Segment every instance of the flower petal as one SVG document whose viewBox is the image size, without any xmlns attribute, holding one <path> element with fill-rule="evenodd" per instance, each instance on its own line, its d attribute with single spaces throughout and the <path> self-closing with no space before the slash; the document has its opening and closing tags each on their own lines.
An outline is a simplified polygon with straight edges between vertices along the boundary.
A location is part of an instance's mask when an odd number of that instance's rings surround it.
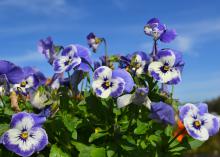
<svg viewBox="0 0 220 157">
<path fill-rule="evenodd" d="M 160 50 L 157 54 L 157 57 L 158 61 L 163 62 L 161 63 L 166 63 L 171 67 L 173 67 L 176 59 L 175 52 L 174 54 L 173 50 L 169 49 L 164 49 Z"/>
<path fill-rule="evenodd" d="M 175 39 L 177 35 L 176 31 L 173 29 L 169 30 L 166 30 L 160 37 L 160 41 L 165 42 L 163 43 L 168 43 Z"/>
<path fill-rule="evenodd" d="M 132 103 L 132 101 L 133 95 L 131 94 L 126 94 L 117 98 L 117 107 L 120 108 L 124 107 Z"/>
<path fill-rule="evenodd" d="M 208 130 L 210 136 L 212 136 L 216 134 L 219 130 L 220 125 L 220 121 L 219 118 L 211 114 L 207 113 L 206 113 L 200 118 L 204 120 L 204 125 L 207 130 Z"/>
<path fill-rule="evenodd" d="M 112 73 L 112 77 L 114 78 L 119 77 L 123 79 L 125 83 L 125 87 L 124 91 L 128 93 L 132 91 L 134 86 L 134 82 L 132 76 L 131 78 L 130 72 L 129 74 L 126 70 L 122 69 L 116 69 L 118 70 L 113 70 Z"/>
<path fill-rule="evenodd" d="M 102 67 L 97 68 L 95 71 L 93 76 L 94 80 L 101 79 L 102 79 L 102 80 L 106 78 L 111 79 L 112 75 L 112 69 L 108 68 L 110 67 L 104 66 L 100 66 Z"/>
<path fill-rule="evenodd" d="M 183 122 L 186 129 L 189 135 L 196 139 L 201 141 L 205 141 L 208 140 L 209 136 L 208 130 L 203 126 L 202 126 L 198 129 L 196 129 L 193 125 L 193 124 L 195 120 L 193 117 L 189 116 L 186 117 L 186 119 L 185 117 Z"/>
<path fill-rule="evenodd" d="M 45 147 L 48 143 L 48 138 L 47 134 L 45 130 L 39 127 L 34 127 L 36 128 L 32 128 L 30 132 L 30 137 L 29 137 L 27 142 L 29 142 L 32 146 L 33 147 L 34 147 L 36 152 L 38 152 L 44 149 Z"/>
<path fill-rule="evenodd" d="M 33 147 L 29 145 L 21 139 L 20 140 L 19 136 L 21 133 L 22 132 L 16 129 L 11 129 L 9 130 L 3 135 L 2 142 L 5 147 L 9 150 L 19 155 L 20 156 L 31 156 L 34 152 L 34 147 Z"/>
<path fill-rule="evenodd" d="M 194 115 L 197 115 L 198 111 L 198 109 L 194 104 L 188 103 L 184 105 L 179 107 L 179 116 L 181 121 L 185 120 L 184 119 L 184 118 L 191 117 Z"/>
<path fill-rule="evenodd" d="M 113 84 L 111 88 L 111 95 L 112 97 L 116 97 L 120 96 L 123 92 L 125 88 L 125 82 L 122 78 L 118 77 L 114 78 L 110 81 L 113 83 Z"/>
<path fill-rule="evenodd" d="M 19 130 L 24 130 L 22 129 L 30 130 L 35 124 L 34 119 L 30 116 L 31 115 L 25 112 L 19 112 L 21 113 L 14 114 L 12 117 L 12 119 L 10 125 L 11 128 L 15 128 Z"/>
<path fill-rule="evenodd" d="M 9 82 L 10 83 L 14 84 L 19 83 L 24 79 L 24 74 L 22 69 L 14 64 L 8 61 L 2 60 L 0 60 L 0 75 L 5 74 Z"/>
</svg>

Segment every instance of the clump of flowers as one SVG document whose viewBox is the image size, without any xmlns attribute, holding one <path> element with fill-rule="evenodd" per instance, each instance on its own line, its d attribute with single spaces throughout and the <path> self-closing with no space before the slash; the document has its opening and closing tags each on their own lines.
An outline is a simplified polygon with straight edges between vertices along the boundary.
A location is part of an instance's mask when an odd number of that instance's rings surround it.
<svg viewBox="0 0 220 157">
<path fill-rule="evenodd" d="M 208 106 L 202 102 L 196 105 L 190 103 L 184 104 L 174 97 L 174 86 L 180 83 L 183 73 L 184 63 L 182 55 L 179 51 L 169 48 L 158 50 L 159 41 L 166 43 L 173 41 L 177 35 L 175 30 L 167 28 L 159 19 L 154 18 L 149 20 L 144 28 L 145 34 L 153 38 L 153 48 L 150 54 L 138 50 L 126 55 L 108 54 L 107 39 L 98 37 L 92 32 L 87 37 L 88 47 L 71 43 L 67 46 L 56 45 L 51 37 L 39 41 L 38 46 L 39 52 L 44 55 L 54 72 L 53 76 L 47 77 L 37 69 L 30 67 L 22 68 L 8 61 L 0 60 L 0 152 L 0 156 L 30 156 L 34 155 L 41 156 L 58 156 L 107 157 L 124 156 L 128 157 L 163 156 L 177 156 L 188 150 L 195 148 L 219 131 L 220 123 L 218 116 L 208 113 Z M 105 54 L 100 53 L 100 60 L 94 60 L 89 48 L 99 54 L 99 47 L 103 43 Z"/>
</svg>

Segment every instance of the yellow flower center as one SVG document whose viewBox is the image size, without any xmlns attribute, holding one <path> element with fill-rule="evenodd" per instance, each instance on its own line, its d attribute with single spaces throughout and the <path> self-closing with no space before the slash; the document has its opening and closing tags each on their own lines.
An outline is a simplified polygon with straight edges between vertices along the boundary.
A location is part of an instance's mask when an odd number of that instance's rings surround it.
<svg viewBox="0 0 220 157">
<path fill-rule="evenodd" d="M 167 71 L 171 68 L 170 67 L 165 65 L 163 68 L 166 72 Z"/>
<path fill-rule="evenodd" d="M 27 131 L 24 131 L 23 133 L 22 131 L 21 138 L 26 140 L 27 139 L 29 135 Z"/>
<path fill-rule="evenodd" d="M 201 125 L 200 121 L 195 121 L 194 124 L 196 127 L 200 127 Z"/>
<path fill-rule="evenodd" d="M 22 83 L 21 81 L 21 86 L 24 87 L 28 84 L 26 83 L 28 82 L 24 81 Z"/>
<path fill-rule="evenodd" d="M 110 87 L 110 82 L 108 81 L 106 81 L 105 84 L 106 87 Z"/>
</svg>

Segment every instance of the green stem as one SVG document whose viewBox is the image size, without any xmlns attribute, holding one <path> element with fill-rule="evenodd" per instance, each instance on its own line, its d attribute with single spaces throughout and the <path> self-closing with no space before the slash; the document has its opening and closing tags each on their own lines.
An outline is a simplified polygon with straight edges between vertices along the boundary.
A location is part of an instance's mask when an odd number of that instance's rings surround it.
<svg viewBox="0 0 220 157">
<path fill-rule="evenodd" d="M 106 38 L 102 38 L 103 44 L 104 42 L 105 55 L 106 66 L 108 66 L 108 54 L 107 43 L 105 39 Z"/>
<path fill-rule="evenodd" d="M 71 77 L 70 72 L 66 72 L 68 73 L 69 83 L 70 88 L 73 95 L 73 88 L 71 82 Z"/>
<path fill-rule="evenodd" d="M 1 95 L 0 94 L 0 99 L 3 105 L 3 110 L 6 105 Z"/>
<path fill-rule="evenodd" d="M 154 40 L 153 50 L 152 54 L 154 58 L 155 57 L 157 53 L 158 49 L 157 51 L 157 40 Z"/>
</svg>

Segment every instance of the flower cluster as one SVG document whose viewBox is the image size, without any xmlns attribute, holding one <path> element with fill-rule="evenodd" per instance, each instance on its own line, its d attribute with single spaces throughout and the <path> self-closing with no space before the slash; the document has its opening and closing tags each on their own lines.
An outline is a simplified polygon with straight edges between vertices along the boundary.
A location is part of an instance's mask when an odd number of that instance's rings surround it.
<svg viewBox="0 0 220 157">
<path fill-rule="evenodd" d="M 90 33 L 87 37 L 88 47 L 76 44 L 71 44 L 67 46 L 55 45 L 51 37 L 39 41 L 38 46 L 39 52 L 44 55 L 54 71 L 54 75 L 50 77 L 46 77 L 42 72 L 32 67 L 20 67 L 8 61 L 0 60 L 0 115 L 4 121 L 0 123 L 0 127 L 4 128 L 0 132 L 0 143 L 5 147 L 0 149 L 0 153 L 10 151 L 20 156 L 28 157 L 36 153 L 45 156 L 74 156 L 107 156 L 142 156 L 150 151 L 153 156 L 158 156 L 158 152 L 166 153 L 170 156 L 179 154 L 183 149 L 188 149 L 185 144 L 192 145 L 190 141 L 194 140 L 205 141 L 219 131 L 220 123 L 218 116 L 208 113 L 208 104 L 200 103 L 196 105 L 189 103 L 183 105 L 174 96 L 174 92 L 169 90 L 181 82 L 181 77 L 185 63 L 180 52 L 170 48 L 162 49 L 158 50 L 158 45 L 160 41 L 166 43 L 173 41 L 177 35 L 175 30 L 169 29 L 157 19 L 153 18 L 147 22 L 144 31 L 147 36 L 153 37 L 153 48 L 151 54 L 141 51 L 135 51 L 126 55 L 116 55 L 108 54 L 106 38 L 99 38 L 94 33 Z M 94 52 L 98 52 L 98 48 L 102 42 L 105 49 L 105 55 L 101 54 L 100 60 L 93 60 L 89 48 Z M 173 141 L 180 142 L 173 146 Z M 10 116 L 12 116 L 10 124 L 9 123 Z M 181 129 L 177 129 L 181 123 Z"/>
</svg>

